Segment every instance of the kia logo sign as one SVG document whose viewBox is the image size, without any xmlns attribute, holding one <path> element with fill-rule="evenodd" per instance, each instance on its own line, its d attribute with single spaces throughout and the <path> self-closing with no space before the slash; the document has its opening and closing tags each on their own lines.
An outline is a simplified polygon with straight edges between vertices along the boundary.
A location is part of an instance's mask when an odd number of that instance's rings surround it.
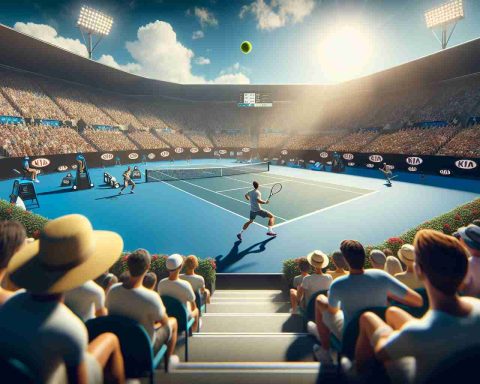
<svg viewBox="0 0 480 384">
<path fill-rule="evenodd" d="M 438 172 L 442 175 L 447 175 L 445 176 L 451 175 L 451 171 L 448 169 L 443 169 Z"/>
<path fill-rule="evenodd" d="M 193 153 L 198 153 L 199 151 L 199 149 L 194 147 L 192 148 L 190 148 L 190 152 Z"/>
<path fill-rule="evenodd" d="M 267 161 L 270 159 L 267 157 L 262 160 Z"/>
<path fill-rule="evenodd" d="M 382 162 L 383 161 L 383 157 L 380 155 L 370 155 L 369 158 L 370 161 L 376 163 Z"/>
<path fill-rule="evenodd" d="M 419 165 L 423 163 L 423 159 L 419 157 L 410 157 L 406 158 L 406 163 L 414 166 Z"/>
<path fill-rule="evenodd" d="M 224 149 L 220 150 L 217 152 L 221 155 L 223 155 L 227 153 L 227 150 L 222 150 Z"/>
<path fill-rule="evenodd" d="M 169 152 L 167 151 L 162 151 L 160 154 L 160 156 L 164 158 L 169 156 Z"/>
<path fill-rule="evenodd" d="M 114 155 L 110 153 L 105 153 L 101 155 L 101 159 L 107 161 L 112 160 L 114 157 Z"/>
<path fill-rule="evenodd" d="M 416 172 L 417 171 L 417 167 L 411 166 L 409 168 L 408 166 L 408 171 L 412 172 Z"/>
<path fill-rule="evenodd" d="M 133 160 L 138 159 L 139 155 L 136 153 L 130 153 L 128 156 L 129 159 Z"/>
<path fill-rule="evenodd" d="M 278 161 L 279 159 L 275 157 L 271 159 L 274 161 Z"/>
<path fill-rule="evenodd" d="M 68 166 L 64 165 L 62 165 L 58 167 L 57 170 L 58 172 L 62 172 L 67 170 L 68 168 Z"/>
<path fill-rule="evenodd" d="M 343 155 L 343 158 L 346 160 L 352 160 L 354 157 L 354 155 L 350 153 L 347 153 Z"/>
<path fill-rule="evenodd" d="M 455 161 L 456 168 L 457 167 L 461 169 L 465 169 L 467 170 L 469 169 L 473 169 L 477 167 L 477 165 L 475 161 L 466 159 L 461 159 L 463 160 L 459 160 Z"/>
<path fill-rule="evenodd" d="M 148 159 L 152 160 L 157 156 L 153 153 L 149 153 L 147 157 L 148 157 Z"/>
<path fill-rule="evenodd" d="M 355 166 L 355 163 L 353 162 L 348 162 L 348 166 Z"/>
<path fill-rule="evenodd" d="M 325 159 L 326 158 L 328 157 L 328 153 L 326 152 L 321 152 L 320 155 L 320 157 Z"/>
<path fill-rule="evenodd" d="M 179 148 L 175 148 L 175 153 L 179 154 L 184 152 L 183 148 L 177 147 Z"/>
<path fill-rule="evenodd" d="M 332 165 L 332 161 L 328 161 L 327 164 L 328 165 Z"/>
<path fill-rule="evenodd" d="M 33 160 L 31 164 L 35 167 L 40 168 L 42 168 L 47 166 L 50 164 L 50 160 L 46 158 L 38 158 L 34 160 Z"/>
<path fill-rule="evenodd" d="M 315 160 L 309 160 L 310 165 L 311 164 L 315 164 Z"/>
<path fill-rule="evenodd" d="M 207 147 L 202 150 L 206 153 L 212 152 L 211 151 L 212 149 L 208 147 Z"/>
<path fill-rule="evenodd" d="M 287 150 L 283 150 L 279 153 L 281 153 L 281 155 L 287 155 L 288 153 L 288 151 Z"/>
<path fill-rule="evenodd" d="M 296 160 L 294 158 L 289 160 L 290 162 L 294 162 Z"/>
<path fill-rule="evenodd" d="M 247 153 L 250 151 L 250 148 L 244 147 L 246 148 L 242 148 L 242 152 Z"/>
<path fill-rule="evenodd" d="M 72 164 L 71 168 L 75 170 L 76 168 L 77 170 L 77 164 Z"/>
<path fill-rule="evenodd" d="M 365 165 L 367 166 L 365 167 L 372 168 L 374 167 L 374 164 L 369 163 Z"/>
</svg>

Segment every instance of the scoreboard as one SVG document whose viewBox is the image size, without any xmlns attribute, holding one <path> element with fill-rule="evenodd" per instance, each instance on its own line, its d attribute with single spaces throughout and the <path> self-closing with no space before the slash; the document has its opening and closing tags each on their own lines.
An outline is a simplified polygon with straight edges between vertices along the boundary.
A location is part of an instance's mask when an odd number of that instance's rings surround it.
<svg viewBox="0 0 480 384">
<path fill-rule="evenodd" d="M 254 108 L 271 107 L 273 106 L 271 95 L 267 93 L 249 92 L 245 92 L 240 95 L 240 102 L 238 103 L 238 107 L 250 108 Z"/>
</svg>

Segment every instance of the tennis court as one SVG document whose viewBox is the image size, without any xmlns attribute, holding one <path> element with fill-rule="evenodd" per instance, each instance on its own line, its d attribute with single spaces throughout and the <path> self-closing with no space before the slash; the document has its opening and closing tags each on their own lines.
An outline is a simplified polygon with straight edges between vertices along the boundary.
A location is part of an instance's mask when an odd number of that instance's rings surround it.
<svg viewBox="0 0 480 384">
<path fill-rule="evenodd" d="M 244 195 L 253 188 L 251 183 L 255 180 L 259 182 L 263 200 L 267 199 L 274 183 L 282 183 L 282 188 L 281 192 L 272 197 L 269 205 L 263 206 L 276 216 L 276 227 L 283 225 L 365 196 L 376 191 L 280 175 L 272 173 L 264 163 L 226 166 L 219 167 L 215 164 L 206 164 L 199 167 L 179 167 L 147 170 L 147 178 L 151 181 L 158 181 L 183 193 L 191 195 L 211 205 L 235 215 L 248 219 L 250 208 L 250 203 L 246 201 Z M 255 224 L 266 228 L 266 219 L 258 218 Z"/>
</svg>

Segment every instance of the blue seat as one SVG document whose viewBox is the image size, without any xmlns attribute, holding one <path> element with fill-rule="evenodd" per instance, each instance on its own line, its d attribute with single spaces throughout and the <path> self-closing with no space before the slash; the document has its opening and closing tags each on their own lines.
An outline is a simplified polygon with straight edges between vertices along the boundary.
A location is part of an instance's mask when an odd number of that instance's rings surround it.
<svg viewBox="0 0 480 384">
<path fill-rule="evenodd" d="M 151 384 L 154 382 L 154 372 L 164 357 L 167 351 L 167 346 L 163 344 L 158 352 L 154 353 L 150 337 L 143 326 L 134 320 L 121 316 L 108 315 L 108 316 L 95 318 L 87 321 L 86 326 L 88 330 L 90 341 L 103 333 L 110 332 L 115 334 L 119 339 L 124 361 L 126 377 L 133 378 L 149 376 Z M 168 366 L 168 362 L 165 358 L 165 369 L 167 372 Z"/>
<path fill-rule="evenodd" d="M 10 357 L 2 356 L 0 358 L 0 374 L 5 383 L 32 384 L 40 384 L 41 380 L 36 376 L 28 366 L 19 360 Z"/>
<path fill-rule="evenodd" d="M 422 297 L 423 301 L 423 305 L 420 307 L 412 307 L 398 302 L 394 300 L 390 300 L 390 304 L 391 306 L 395 306 L 402 309 L 413 316 L 417 318 L 421 318 L 428 311 L 429 305 L 429 300 L 428 295 L 425 288 L 419 288 L 414 290 Z"/>
<path fill-rule="evenodd" d="M 204 293 L 201 292 L 201 290 L 197 290 L 195 293 L 195 300 L 196 304 L 199 309 L 200 313 L 200 317 L 203 313 L 207 313 L 206 297 Z"/>
<path fill-rule="evenodd" d="M 387 307 L 374 307 L 366 308 L 356 313 L 344 327 L 342 339 L 341 341 L 335 336 L 332 333 L 330 337 L 331 348 L 337 351 L 338 359 L 339 364 L 342 356 L 346 356 L 350 359 L 353 359 L 355 352 L 355 347 L 359 332 L 359 320 L 361 315 L 366 312 L 372 312 L 376 314 L 383 319 L 385 319 L 385 314 Z"/>
<path fill-rule="evenodd" d="M 306 309 L 300 309 L 306 321 L 306 322 L 315 320 L 315 306 L 316 298 L 320 295 L 322 294 L 326 296 L 328 295 L 328 290 L 320 290 L 312 294 L 305 308 Z"/>
<path fill-rule="evenodd" d="M 189 318 L 189 314 L 186 305 L 181 302 L 177 299 L 173 297 L 165 295 L 160 295 L 169 317 L 170 316 L 176 318 L 178 325 L 178 333 L 185 332 L 185 361 L 188 361 L 188 355 L 189 337 L 191 334 L 191 328 L 194 322 L 194 318 Z"/>
</svg>

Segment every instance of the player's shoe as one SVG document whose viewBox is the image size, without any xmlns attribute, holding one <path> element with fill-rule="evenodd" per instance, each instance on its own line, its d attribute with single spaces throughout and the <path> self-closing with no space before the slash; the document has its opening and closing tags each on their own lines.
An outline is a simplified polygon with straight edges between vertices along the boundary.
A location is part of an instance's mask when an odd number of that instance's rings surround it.
<svg viewBox="0 0 480 384">
<path fill-rule="evenodd" d="M 237 236 L 238 240 L 242 241 L 242 235 L 243 234 L 239 233 L 235 236 Z"/>
<path fill-rule="evenodd" d="M 122 191 L 121 190 L 118 194 L 118 195 L 122 195 Z"/>
<path fill-rule="evenodd" d="M 37 179 L 32 180 L 36 183 L 40 183 L 41 182 Z"/>
<path fill-rule="evenodd" d="M 275 237 L 277 236 L 277 234 L 271 231 L 270 231 L 266 233 L 268 236 Z"/>
<path fill-rule="evenodd" d="M 132 189 L 130 192 L 130 194 L 134 194 L 135 193 Z"/>
</svg>

